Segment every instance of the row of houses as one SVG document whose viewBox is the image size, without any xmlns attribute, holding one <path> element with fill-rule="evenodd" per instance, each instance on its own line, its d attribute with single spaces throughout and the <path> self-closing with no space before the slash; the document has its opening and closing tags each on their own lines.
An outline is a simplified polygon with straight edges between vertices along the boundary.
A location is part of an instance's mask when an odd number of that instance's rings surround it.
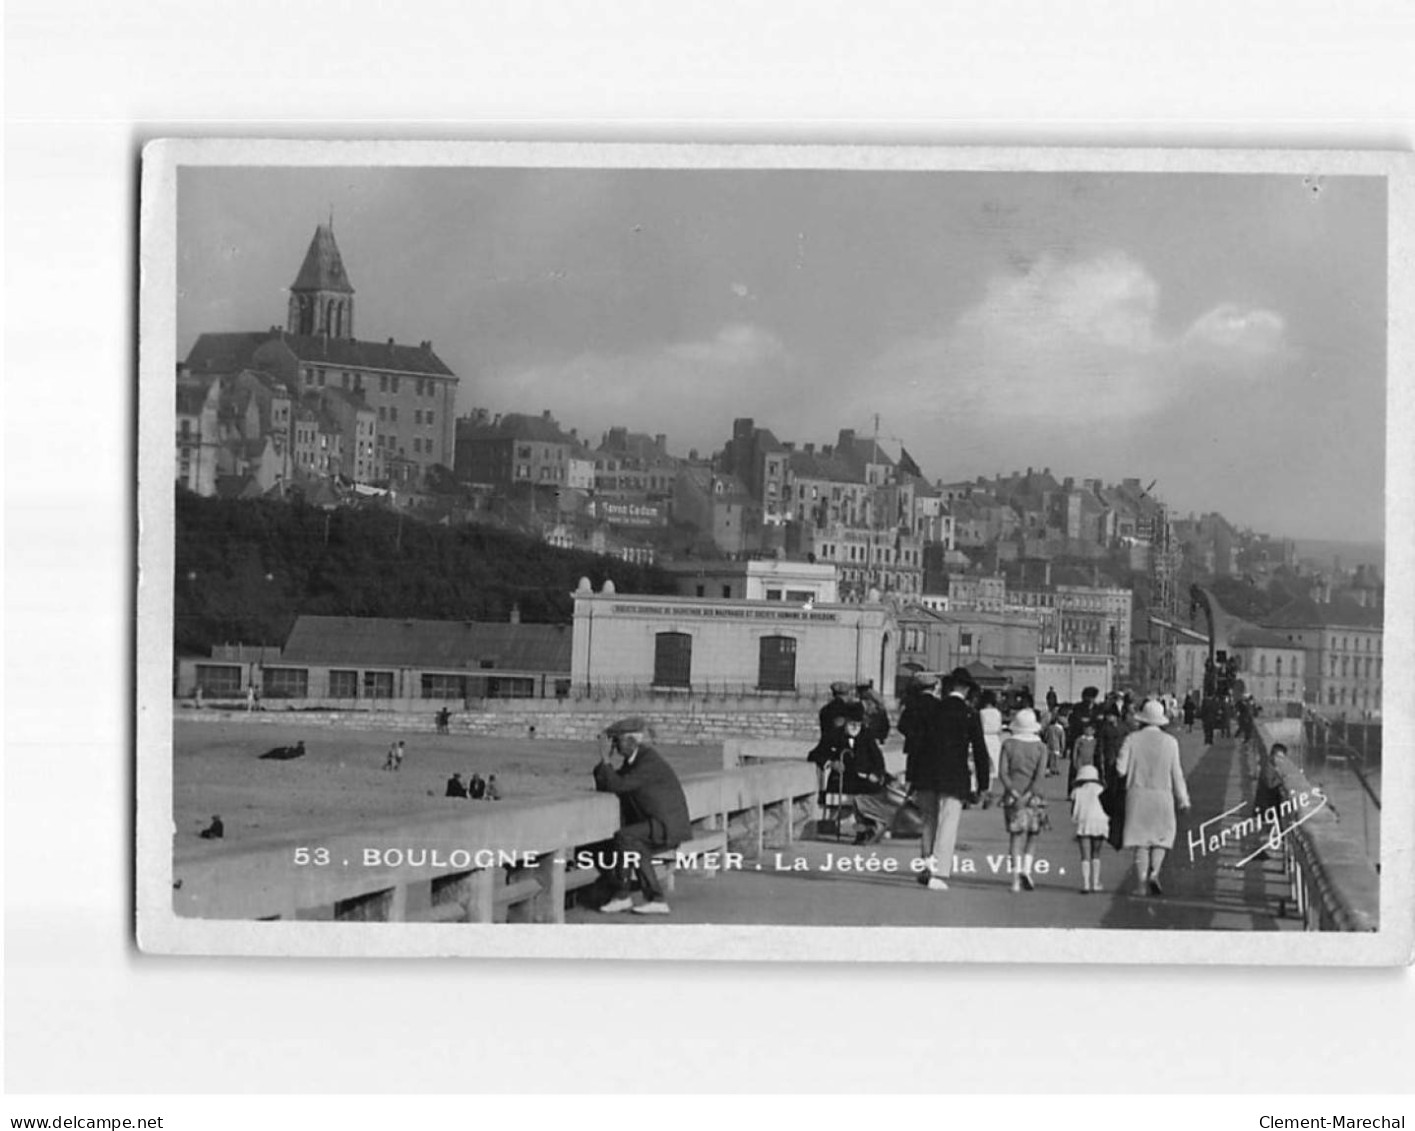
<svg viewBox="0 0 1415 1131">
<path fill-rule="evenodd" d="M 241 699 L 251 687 L 267 702 L 296 701 L 302 706 L 399 705 L 515 699 L 566 699 L 628 694 L 687 698 L 706 693 L 755 697 L 821 698 L 835 679 L 869 680 L 889 696 L 910 673 L 977 665 L 1018 686 L 1030 687 L 1037 658 L 1088 654 L 1048 648 L 1041 619 L 1033 611 L 936 609 L 871 591 L 864 602 L 840 602 L 830 567 L 785 561 L 675 567 L 679 593 L 672 596 L 618 594 L 610 582 L 596 593 L 585 580 L 575 594 L 573 622 L 558 625 L 304 616 L 281 649 L 215 648 L 210 657 L 183 656 L 176 667 L 177 695 Z M 1383 651 L 1380 618 L 1351 604 L 1328 608 L 1295 603 L 1260 626 L 1219 611 L 1214 642 L 1205 631 L 1163 620 L 1161 641 L 1143 641 L 1139 682 L 1118 675 L 1118 682 L 1142 692 L 1202 692 L 1210 655 L 1231 666 L 1246 693 L 1279 710 L 1297 702 L 1332 716 L 1379 717 L 1382 709 Z"/>
<path fill-rule="evenodd" d="M 354 293 L 330 225 L 319 225 L 291 286 L 286 325 L 261 330 L 201 333 L 177 371 L 177 481 L 198 494 L 214 495 L 222 477 L 249 476 L 264 490 L 300 479 L 343 479 L 358 484 L 418 484 L 433 465 L 452 465 L 457 376 L 435 353 L 430 340 L 414 345 L 362 340 L 354 336 Z"/>
</svg>

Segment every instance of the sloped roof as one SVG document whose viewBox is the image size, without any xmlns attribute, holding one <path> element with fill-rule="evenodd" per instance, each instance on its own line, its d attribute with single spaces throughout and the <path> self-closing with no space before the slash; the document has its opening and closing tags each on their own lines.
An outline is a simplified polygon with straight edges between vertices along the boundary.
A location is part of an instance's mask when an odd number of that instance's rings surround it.
<svg viewBox="0 0 1415 1131">
<path fill-rule="evenodd" d="M 402 345 L 395 342 L 376 342 L 334 337 L 282 334 L 282 341 L 301 362 L 306 362 L 442 376 L 456 376 L 453 372 L 433 351 L 430 344 L 416 346 Z"/>
<path fill-rule="evenodd" d="M 285 662 L 373 665 L 480 670 L 483 661 L 493 661 L 494 670 L 570 672 L 572 629 L 562 625 L 525 624 L 381 618 L 302 616 L 298 618 L 281 655 Z"/>
<path fill-rule="evenodd" d="M 223 499 L 255 498 L 262 494 L 262 490 L 254 477 L 248 474 L 240 475 L 222 475 L 217 477 L 215 485 L 217 496 Z"/>
<path fill-rule="evenodd" d="M 200 335 L 184 362 L 192 376 L 231 374 L 249 368 L 254 369 L 255 352 L 267 344 L 282 343 L 299 362 L 441 376 L 456 376 L 427 345 L 413 346 L 335 337 L 297 335 L 269 330 L 265 331 L 208 333 Z"/>
<path fill-rule="evenodd" d="M 198 337 L 184 362 L 192 376 L 231 374 L 249 367 L 255 351 L 272 337 L 269 331 L 203 333 Z"/>
<path fill-rule="evenodd" d="M 852 466 L 850 462 L 835 455 L 824 456 L 819 453 L 810 453 L 802 451 L 794 451 L 789 458 L 789 464 L 792 474 L 799 478 L 816 479 L 833 482 L 859 484 L 864 482 L 863 472 Z"/>
<path fill-rule="evenodd" d="M 294 291 L 333 291 L 353 294 L 354 290 L 347 276 L 331 225 L 320 224 L 317 228 L 298 274 L 290 289 Z"/>
<path fill-rule="evenodd" d="M 1339 600 L 1329 604 L 1320 604 L 1308 598 L 1297 598 L 1264 619 L 1264 625 L 1271 628 L 1346 627 L 1381 628 L 1385 621 L 1380 610 L 1365 608 L 1351 601 Z"/>
<path fill-rule="evenodd" d="M 1229 644 L 1241 647 L 1263 647 L 1293 649 L 1295 645 L 1277 632 L 1254 625 L 1243 624 L 1229 634 Z"/>
<path fill-rule="evenodd" d="M 922 475 L 912 475 L 905 478 L 905 483 L 912 485 L 916 497 L 925 498 L 942 498 L 942 493 Z"/>
<path fill-rule="evenodd" d="M 784 445 L 774 434 L 770 429 L 758 428 L 756 432 L 758 445 L 763 452 L 774 452 L 784 450 Z"/>
<path fill-rule="evenodd" d="M 488 440 L 512 440 L 580 446 L 577 441 L 562 429 L 556 421 L 539 416 L 519 413 L 504 414 L 496 423 L 478 423 L 464 419 L 457 422 L 458 438 Z"/>
<path fill-rule="evenodd" d="M 978 683 L 1008 683 L 1010 678 L 981 660 L 976 660 L 966 666 L 967 673 Z"/>
<path fill-rule="evenodd" d="M 895 466 L 895 461 L 874 438 L 865 438 L 855 437 L 843 454 L 847 460 L 857 461 L 862 469 L 865 464 L 877 464 L 891 467 Z"/>
</svg>

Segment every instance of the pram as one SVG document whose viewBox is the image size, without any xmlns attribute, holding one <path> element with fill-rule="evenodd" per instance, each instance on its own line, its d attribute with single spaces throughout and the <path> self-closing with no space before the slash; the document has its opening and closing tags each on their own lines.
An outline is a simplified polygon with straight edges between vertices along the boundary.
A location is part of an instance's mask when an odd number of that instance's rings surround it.
<svg viewBox="0 0 1415 1131">
<path fill-rule="evenodd" d="M 857 830 L 861 822 L 854 796 L 841 792 L 840 776 L 821 766 L 819 800 L 822 815 L 816 827 L 817 835 L 833 836 L 839 841 L 844 835 L 843 824 L 848 817 Z M 894 811 L 884 831 L 896 838 L 910 838 L 922 835 L 923 815 L 912 798 L 912 791 L 900 778 L 886 774 L 882 794 L 887 806 Z"/>
</svg>

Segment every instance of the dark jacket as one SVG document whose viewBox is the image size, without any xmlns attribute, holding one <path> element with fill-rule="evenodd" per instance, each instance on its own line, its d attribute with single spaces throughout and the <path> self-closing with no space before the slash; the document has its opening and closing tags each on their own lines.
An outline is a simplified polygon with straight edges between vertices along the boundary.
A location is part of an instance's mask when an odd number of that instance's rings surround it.
<svg viewBox="0 0 1415 1131">
<path fill-rule="evenodd" d="M 911 708 L 906 740 L 914 748 L 909 753 L 907 774 L 912 788 L 939 792 L 958 798 L 966 798 L 970 793 L 969 760 L 970 752 L 976 769 L 978 791 L 985 791 L 989 785 L 992 769 L 978 714 L 962 699 L 949 694 L 940 701 L 927 696 L 919 701 L 917 713 Z"/>
<path fill-rule="evenodd" d="M 1108 782 L 1113 774 L 1114 768 L 1122 745 L 1128 733 L 1128 729 L 1116 715 L 1106 715 L 1098 720 L 1099 724 L 1096 729 L 1096 752 L 1095 763 L 1101 773 L 1103 782 Z"/>
<path fill-rule="evenodd" d="M 1099 735 L 1102 713 L 1102 709 L 1095 700 L 1087 701 L 1083 700 L 1072 709 L 1067 724 L 1066 747 L 1068 752 L 1074 749 L 1075 742 L 1082 734 L 1087 721 L 1093 722 Z"/>
<path fill-rule="evenodd" d="M 848 703 L 845 699 L 838 697 L 833 697 L 820 710 L 819 715 L 820 737 L 820 746 L 827 746 L 832 742 L 837 731 L 842 728 Z"/>
<path fill-rule="evenodd" d="M 645 822 L 650 823 L 653 842 L 669 848 L 691 838 L 691 826 L 687 801 L 677 775 L 667 761 L 650 746 L 640 745 L 631 764 L 618 771 L 604 761 L 594 767 L 594 778 L 597 791 L 616 793 L 620 800 L 622 825 L 627 826 Z"/>
<path fill-rule="evenodd" d="M 849 705 L 845 699 L 833 696 L 820 710 L 819 715 L 820 739 L 808 756 L 813 761 L 820 761 L 833 744 L 838 734 L 843 733 L 843 729 L 846 711 Z"/>
<path fill-rule="evenodd" d="M 879 792 L 885 787 L 886 766 L 882 751 L 872 735 L 864 729 L 856 736 L 852 748 L 848 733 L 842 728 L 831 745 L 826 750 L 812 755 L 810 760 L 821 765 L 834 761 L 842 762 L 844 770 L 838 791 L 847 794 L 867 794 Z M 836 792 L 835 782 L 827 786 L 827 792 Z"/>
<path fill-rule="evenodd" d="M 937 705 L 938 701 L 934 695 L 921 690 L 910 690 L 906 695 L 903 707 L 897 721 L 896 728 L 904 740 L 903 747 L 906 757 L 906 766 L 911 755 L 923 747 L 929 719 L 933 716 L 929 703 Z"/>
<path fill-rule="evenodd" d="M 866 692 L 861 699 L 865 713 L 865 729 L 878 743 L 883 744 L 888 737 L 891 727 L 887 708 L 880 698 L 872 692 Z"/>
</svg>

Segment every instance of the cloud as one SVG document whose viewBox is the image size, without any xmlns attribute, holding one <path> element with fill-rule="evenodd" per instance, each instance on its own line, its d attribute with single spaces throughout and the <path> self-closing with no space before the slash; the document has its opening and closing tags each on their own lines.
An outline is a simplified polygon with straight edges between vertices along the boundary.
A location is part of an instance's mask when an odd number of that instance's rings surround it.
<svg viewBox="0 0 1415 1131">
<path fill-rule="evenodd" d="M 750 323 L 729 323 L 708 337 L 681 341 L 621 354 L 589 352 L 561 361 L 485 374 L 479 382 L 479 397 L 497 402 L 506 411 L 537 412 L 549 406 L 566 426 L 578 426 L 590 438 L 614 424 L 653 433 L 667 432 L 672 450 L 681 453 L 694 446 L 705 455 L 730 438 L 731 420 L 748 405 L 764 424 L 788 419 L 793 398 L 802 393 L 806 374 L 779 336 Z"/>
<path fill-rule="evenodd" d="M 1265 362 L 1290 353 L 1285 338 L 1286 327 L 1284 318 L 1271 311 L 1246 309 L 1230 304 L 1223 304 L 1205 313 L 1188 328 L 1177 347 L 1182 356 L 1190 360 L 1256 374 L 1261 373 Z"/>
<path fill-rule="evenodd" d="M 1123 252 L 1109 252 L 1080 261 L 1045 254 L 1022 270 L 993 277 L 980 300 L 934 334 L 917 336 L 882 354 L 869 368 L 868 397 L 896 415 L 954 417 L 960 412 L 988 418 L 1073 425 L 1085 422 L 1129 423 L 1160 411 L 1193 387 L 1193 381 L 1214 370 L 1262 375 L 1271 371 L 1270 362 L 1286 353 L 1284 320 L 1275 312 L 1219 303 L 1179 333 L 1166 332 L 1160 320 L 1161 293 L 1157 280 L 1136 260 Z"/>
</svg>

